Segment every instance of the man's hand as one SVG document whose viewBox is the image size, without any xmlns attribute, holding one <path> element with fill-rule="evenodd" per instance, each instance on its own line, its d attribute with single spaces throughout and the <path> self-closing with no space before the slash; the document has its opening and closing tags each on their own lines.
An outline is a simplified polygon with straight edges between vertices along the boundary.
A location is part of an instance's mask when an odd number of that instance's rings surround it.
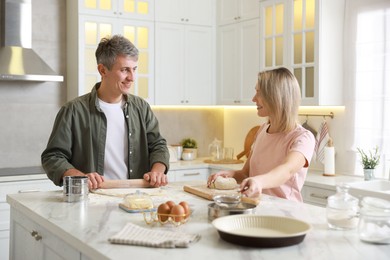
<svg viewBox="0 0 390 260">
<path fill-rule="evenodd" d="M 104 182 L 104 177 L 99 174 L 95 172 L 91 173 L 87 173 L 86 176 L 87 176 L 89 181 L 88 180 L 88 185 L 90 190 L 97 189 L 99 188 L 101 183 Z"/>
<path fill-rule="evenodd" d="M 88 186 L 90 190 L 99 188 L 100 185 L 103 181 L 104 183 L 104 177 L 97 173 L 98 172 L 86 173 L 86 174 L 76 169 L 70 169 L 66 171 L 63 176 L 87 176 L 88 178 Z"/>
<path fill-rule="evenodd" d="M 144 180 L 148 181 L 152 187 L 159 187 L 164 186 L 168 184 L 168 180 L 166 174 L 165 176 L 164 172 L 160 172 L 150 171 L 152 172 L 145 173 L 143 176 Z"/>
</svg>

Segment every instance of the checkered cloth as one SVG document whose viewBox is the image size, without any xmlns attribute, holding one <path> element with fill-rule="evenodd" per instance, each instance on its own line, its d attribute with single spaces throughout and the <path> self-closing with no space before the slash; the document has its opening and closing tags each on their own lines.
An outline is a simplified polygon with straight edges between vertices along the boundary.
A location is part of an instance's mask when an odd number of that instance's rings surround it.
<svg viewBox="0 0 390 260">
<path fill-rule="evenodd" d="M 198 241 L 200 239 L 200 235 L 189 234 L 166 230 L 154 230 L 140 227 L 131 223 L 127 223 L 125 227 L 120 231 L 116 234 L 108 239 L 109 243 L 143 246 L 153 247 L 168 248 L 183 248 L 188 247 L 190 243 Z"/>
</svg>

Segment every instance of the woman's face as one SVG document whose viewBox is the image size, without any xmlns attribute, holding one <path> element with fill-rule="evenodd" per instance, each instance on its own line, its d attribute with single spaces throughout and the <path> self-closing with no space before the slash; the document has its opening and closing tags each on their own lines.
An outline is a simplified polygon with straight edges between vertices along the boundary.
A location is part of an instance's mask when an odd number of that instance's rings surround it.
<svg viewBox="0 0 390 260">
<path fill-rule="evenodd" d="M 252 101 L 256 103 L 257 109 L 257 113 L 259 117 L 265 117 L 269 116 L 268 110 L 267 109 L 264 105 L 264 102 L 262 97 L 261 97 L 258 84 L 257 83 L 255 88 L 256 92 L 252 99 Z"/>
</svg>

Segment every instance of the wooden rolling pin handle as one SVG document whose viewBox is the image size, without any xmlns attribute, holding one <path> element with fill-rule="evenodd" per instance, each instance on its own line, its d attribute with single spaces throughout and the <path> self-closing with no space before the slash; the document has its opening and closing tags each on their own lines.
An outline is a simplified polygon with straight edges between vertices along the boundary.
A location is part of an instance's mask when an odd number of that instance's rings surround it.
<svg viewBox="0 0 390 260">
<path fill-rule="evenodd" d="M 147 188 L 151 187 L 148 181 L 147 181 L 143 179 L 133 179 L 129 180 L 107 180 L 101 183 L 99 187 L 99 188 L 103 189 L 122 188 Z"/>
</svg>

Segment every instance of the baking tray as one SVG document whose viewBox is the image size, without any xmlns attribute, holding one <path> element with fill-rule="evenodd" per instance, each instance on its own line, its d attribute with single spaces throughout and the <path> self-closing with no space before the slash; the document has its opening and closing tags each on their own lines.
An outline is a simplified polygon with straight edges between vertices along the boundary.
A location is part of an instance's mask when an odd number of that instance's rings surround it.
<svg viewBox="0 0 390 260">
<path fill-rule="evenodd" d="M 278 216 L 243 215 L 233 215 L 218 218 L 212 221 L 212 225 L 216 228 L 221 238 L 226 241 L 231 243 L 249 247 L 258 247 L 269 248 L 289 246 L 301 243 L 306 235 L 312 228 L 309 223 L 297 219 Z"/>
</svg>

